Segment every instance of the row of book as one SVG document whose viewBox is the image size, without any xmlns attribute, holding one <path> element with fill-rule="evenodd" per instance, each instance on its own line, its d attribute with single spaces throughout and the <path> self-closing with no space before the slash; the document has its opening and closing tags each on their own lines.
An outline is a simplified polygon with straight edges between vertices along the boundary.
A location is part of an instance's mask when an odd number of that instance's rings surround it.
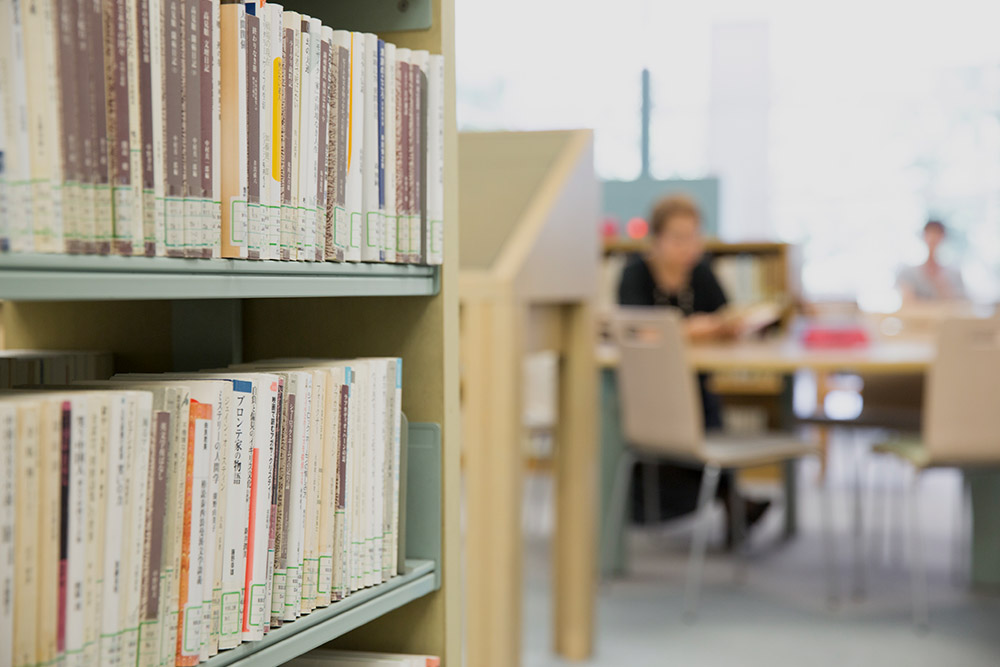
<svg viewBox="0 0 1000 667">
<path fill-rule="evenodd" d="M 27 385 L 58 385 L 80 380 L 101 380 L 109 378 L 113 373 L 113 356 L 111 352 L 90 351 L 19 350 L 0 350 L 0 390 Z"/>
<path fill-rule="evenodd" d="M 735 254 L 715 257 L 712 261 L 712 267 L 730 302 L 734 304 L 743 305 L 778 299 L 787 294 L 787 290 L 784 259 L 779 254 Z"/>
<path fill-rule="evenodd" d="M 286 664 L 290 667 L 439 667 L 440 659 L 436 656 L 384 653 L 337 650 L 315 650 Z"/>
<path fill-rule="evenodd" d="M 264 1 L 160 0 L 8 0 L 0 6 L 0 251 L 56 253 L 439 264 L 443 261 L 444 62 L 441 56 L 394 46 L 373 34 L 336 30 L 319 20 Z"/>
<path fill-rule="evenodd" d="M 0 645 L 0 664 L 33 665 L 59 660 L 68 665 L 193 666 L 222 650 L 260 639 L 270 630 L 395 576 L 401 570 L 399 481 L 406 463 L 401 451 L 401 359 L 374 358 L 346 361 L 282 360 L 191 374 L 132 374 L 56 387 L 10 391 L 0 394 Z"/>
</svg>

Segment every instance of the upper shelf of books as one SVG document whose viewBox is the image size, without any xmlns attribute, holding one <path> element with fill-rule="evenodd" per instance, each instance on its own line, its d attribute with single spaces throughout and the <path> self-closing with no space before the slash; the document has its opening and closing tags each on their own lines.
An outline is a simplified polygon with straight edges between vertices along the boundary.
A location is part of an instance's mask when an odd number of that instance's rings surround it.
<svg viewBox="0 0 1000 667">
<path fill-rule="evenodd" d="M 28 301 L 57 300 L 190 299 L 365 296 L 429 296 L 437 293 L 439 286 L 439 267 L 416 265 L 373 263 L 312 263 L 152 257 L 89 256 L 85 255 L 0 254 L 0 299 Z"/>
</svg>

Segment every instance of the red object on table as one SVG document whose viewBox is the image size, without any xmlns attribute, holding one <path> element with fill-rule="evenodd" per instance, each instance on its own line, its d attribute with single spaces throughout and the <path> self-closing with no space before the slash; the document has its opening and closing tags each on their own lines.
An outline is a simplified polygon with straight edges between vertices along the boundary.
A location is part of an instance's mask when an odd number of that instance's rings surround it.
<svg viewBox="0 0 1000 667">
<path fill-rule="evenodd" d="M 863 347 L 869 344 L 870 338 L 867 331 L 862 327 L 855 325 L 838 326 L 834 325 L 810 325 L 802 332 L 802 342 L 804 346 L 811 348 L 846 348 Z"/>
</svg>

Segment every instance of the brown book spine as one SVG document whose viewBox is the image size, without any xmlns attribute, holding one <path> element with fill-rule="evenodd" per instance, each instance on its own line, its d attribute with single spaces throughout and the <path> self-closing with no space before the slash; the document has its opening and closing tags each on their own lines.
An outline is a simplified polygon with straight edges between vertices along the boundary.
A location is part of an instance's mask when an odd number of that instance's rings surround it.
<svg viewBox="0 0 1000 667">
<path fill-rule="evenodd" d="M 183 106 L 184 166 L 184 255 L 188 257 L 201 257 L 205 242 L 202 216 L 201 139 L 201 59 L 200 0 L 184 0 L 183 11 L 183 78 L 184 102 Z"/>
<path fill-rule="evenodd" d="M 91 101 L 93 144 L 92 183 L 94 187 L 94 203 L 95 251 L 101 255 L 110 254 L 113 231 L 113 211 L 110 184 L 110 167 L 107 116 L 107 98 L 104 83 L 105 76 L 94 76 L 92 70 L 91 93 Z M 104 52 L 102 0 L 90 0 L 88 18 L 88 61 L 92 69 L 99 66 L 103 75 Z"/>
<path fill-rule="evenodd" d="M 397 192 L 396 196 L 398 220 L 397 232 L 404 244 L 397 247 L 397 262 L 402 263 L 409 263 L 409 232 L 408 169 L 409 114 L 407 90 L 408 86 L 409 62 L 397 62 L 395 78 L 397 88 L 396 99 L 396 110 L 397 116 L 396 125 L 397 139 L 395 156 L 397 172 L 396 186 Z"/>
<path fill-rule="evenodd" d="M 214 18 L 213 9 L 211 0 L 200 0 L 199 6 L 200 16 L 199 24 L 200 30 L 199 46 L 200 60 L 200 93 L 201 161 L 200 165 L 201 179 L 201 220 L 203 231 L 203 242 L 199 255 L 204 258 L 211 258 L 215 247 L 220 243 L 220 230 L 216 229 L 215 222 L 217 218 L 215 212 L 219 205 L 212 200 L 213 188 L 214 125 L 213 120 L 213 96 L 217 93 L 214 89 L 213 70 L 215 56 L 212 29 Z"/>
<path fill-rule="evenodd" d="M 142 158 L 143 225 L 144 251 L 145 256 L 151 257 L 156 255 L 156 238 L 154 166 L 152 93 L 152 57 L 150 39 L 150 22 L 155 19 L 159 21 L 161 17 L 151 17 L 149 2 L 138 2 L 138 15 L 139 31 L 137 37 L 140 62 L 139 73 L 139 87 Z"/>
<path fill-rule="evenodd" d="M 247 14 L 245 18 L 246 44 L 247 144 L 248 259 L 259 259 L 262 245 L 262 211 L 260 197 L 260 66 L 260 19 L 257 15 Z"/>
<path fill-rule="evenodd" d="M 78 39 L 77 24 L 79 8 L 76 3 L 66 3 L 55 12 L 58 19 L 58 74 L 60 97 L 62 171 L 64 176 L 63 199 L 65 251 L 71 254 L 78 254 L 85 251 L 80 225 L 79 177 L 80 173 L 80 106 L 78 78 L 76 74 L 77 48 Z"/>
<path fill-rule="evenodd" d="M 162 621 L 159 617 L 161 588 L 160 581 L 162 568 L 167 492 L 168 457 L 171 440 L 171 413 L 166 410 L 154 411 L 152 423 L 152 445 L 147 479 L 148 489 L 143 553 L 142 584 L 140 599 L 139 665 L 150 664 L 150 660 L 158 662 L 158 658 Z"/>
<path fill-rule="evenodd" d="M 280 260 L 290 260 L 294 249 L 295 205 L 292 180 L 292 161 L 293 155 L 292 146 L 294 126 L 295 77 L 295 69 L 297 65 L 295 31 L 290 28 L 284 28 L 282 44 L 283 55 L 282 68 L 282 95 L 281 126 L 282 130 L 281 153 L 281 198 L 282 214 L 280 248 Z"/>
<path fill-rule="evenodd" d="M 104 0 L 104 44 L 106 87 L 107 132 L 109 151 L 109 175 L 113 194 L 113 238 L 112 249 L 115 254 L 129 255 L 133 254 L 131 222 L 134 211 L 130 206 L 131 170 L 130 135 L 128 100 L 129 93 L 128 76 L 128 9 L 126 0 Z"/>
<path fill-rule="evenodd" d="M 329 105 L 326 100 L 330 93 L 331 77 L 331 43 L 327 40 L 322 40 L 320 44 L 320 99 L 315 101 L 319 106 L 318 142 L 317 179 L 317 210 L 324 213 L 316 216 L 317 222 L 315 256 L 315 261 L 323 261 L 325 257 L 327 230 L 325 211 L 327 199 L 327 176 L 329 129 Z M 321 38 L 317 33 L 316 38 Z"/>
<path fill-rule="evenodd" d="M 184 198 L 185 194 L 184 143 L 184 85 L 183 0 L 163 0 L 164 16 L 164 31 L 163 56 L 164 78 L 163 112 L 165 134 L 166 192 L 166 255 L 174 257 L 184 256 Z"/>
</svg>

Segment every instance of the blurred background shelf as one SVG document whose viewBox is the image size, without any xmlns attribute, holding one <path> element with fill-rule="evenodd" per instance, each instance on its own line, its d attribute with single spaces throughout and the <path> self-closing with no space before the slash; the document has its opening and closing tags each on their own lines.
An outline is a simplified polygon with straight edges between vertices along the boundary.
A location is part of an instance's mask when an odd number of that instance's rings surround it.
<svg viewBox="0 0 1000 667">
<path fill-rule="evenodd" d="M 201 259 L 29 254 L 0 256 L 0 299 L 32 301 L 49 300 L 188 299 L 365 296 L 433 296 L 439 292 L 439 268 L 429 266 L 378 264 L 277 262 L 222 259 Z"/>
</svg>

